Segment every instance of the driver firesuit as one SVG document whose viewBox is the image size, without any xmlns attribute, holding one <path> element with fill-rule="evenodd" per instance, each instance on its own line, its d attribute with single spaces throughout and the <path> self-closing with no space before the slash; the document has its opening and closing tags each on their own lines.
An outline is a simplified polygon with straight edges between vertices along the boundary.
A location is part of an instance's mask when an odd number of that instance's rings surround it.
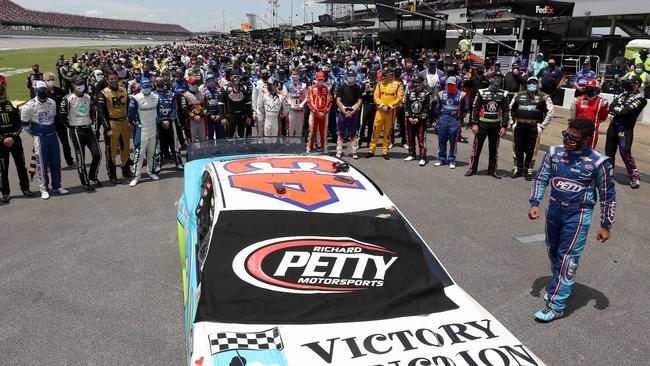
<svg viewBox="0 0 650 366">
<path fill-rule="evenodd" d="M 158 80 L 157 85 L 158 89 L 153 93 L 159 98 L 159 107 L 157 112 L 158 124 L 158 132 L 159 148 L 154 158 L 154 173 L 157 173 L 161 168 L 163 164 L 164 146 L 169 150 L 175 162 L 177 169 L 183 170 L 183 163 L 175 135 L 178 133 L 176 121 L 178 117 L 176 98 L 175 94 L 171 91 L 165 89 L 164 80 Z"/>
<path fill-rule="evenodd" d="M 410 161 L 416 159 L 416 137 L 419 150 L 420 167 L 426 165 L 426 125 L 430 117 L 431 95 L 431 91 L 426 85 L 426 81 L 423 75 L 419 75 L 413 78 L 413 87 L 406 93 L 404 110 L 405 112 L 405 125 L 409 154 L 405 161 Z"/>
<path fill-rule="evenodd" d="M 527 91 L 517 93 L 513 98 L 510 105 L 510 115 L 513 133 L 513 153 L 514 165 L 511 177 L 516 178 L 521 177 L 524 173 L 527 180 L 531 180 L 540 139 L 542 132 L 550 123 L 554 114 L 554 105 L 549 95 L 539 91 L 539 83 L 537 77 L 530 77 L 527 81 Z"/>
<path fill-rule="evenodd" d="M 147 163 L 147 171 L 152 180 L 156 180 L 160 179 L 154 173 L 154 157 L 156 153 L 157 143 L 157 119 L 159 104 L 159 97 L 151 92 L 151 82 L 147 79 L 142 79 L 141 83 L 142 91 L 130 98 L 128 109 L 128 116 L 130 124 L 134 127 L 134 138 L 135 158 L 134 177 L 130 184 L 131 187 L 137 185 L 141 175 L 142 165 L 146 157 Z"/>
<path fill-rule="evenodd" d="M 638 188 L 640 181 L 640 174 L 637 169 L 636 160 L 631 156 L 631 151 L 636 120 L 645 107 L 647 102 L 639 88 L 641 81 L 637 75 L 625 80 L 623 84 L 626 91 L 615 98 L 611 105 L 610 112 L 613 116 L 612 120 L 607 131 L 605 153 L 614 163 L 617 147 L 625 165 L 630 181 L 631 188 Z"/>
<path fill-rule="evenodd" d="M 575 102 L 571 106 L 571 118 L 585 118 L 591 120 L 594 124 L 595 128 L 592 140 L 592 148 L 596 148 L 598 140 L 599 127 L 601 123 L 606 120 L 609 112 L 609 104 L 607 100 L 599 96 L 598 97 L 599 89 L 598 84 L 596 80 L 588 80 L 585 85 L 585 95 L 577 98 Z"/>
<path fill-rule="evenodd" d="M 449 164 L 449 168 L 454 169 L 455 167 L 457 139 L 461 123 L 469 110 L 469 104 L 467 96 L 463 91 L 458 89 L 457 84 L 456 77 L 452 76 L 446 80 L 446 90 L 439 92 L 435 115 L 438 119 L 438 123 L 436 127 L 438 138 L 438 161 L 433 165 L 438 166 Z M 449 143 L 449 153 L 447 156 L 447 143 Z"/>
<path fill-rule="evenodd" d="M 531 207 L 538 207 L 543 198 L 546 187 L 551 185 L 551 194 L 546 217 L 546 243 L 553 276 L 548 292 L 545 297 L 546 307 L 534 315 L 541 321 L 551 321 L 562 316 L 572 286 L 575 282 L 578 263 L 586 242 L 597 194 L 600 201 L 601 215 L 600 224 L 602 228 L 609 229 L 615 221 L 615 188 L 612 180 L 613 168 L 608 157 L 587 146 L 580 150 L 568 150 L 562 145 L 552 146 L 544 158 L 534 178 L 530 201 Z"/>
<path fill-rule="evenodd" d="M 291 81 L 287 82 L 283 87 L 282 94 L 288 107 L 288 119 L 287 136 L 302 136 L 305 116 L 305 105 L 307 101 L 307 85 L 300 81 L 299 72 L 292 72 Z"/>
<path fill-rule="evenodd" d="M 389 154 L 390 140 L 393 126 L 396 116 L 396 112 L 403 102 L 404 94 L 403 85 L 401 81 L 394 80 L 394 71 L 390 68 L 385 68 L 382 72 L 382 79 L 375 88 L 374 95 L 374 99 L 376 106 L 376 112 L 373 127 L 373 131 L 367 157 L 370 157 L 374 155 L 380 135 L 383 130 L 383 137 L 382 154 L 385 159 L 389 159 Z"/>
<path fill-rule="evenodd" d="M 106 160 L 107 174 L 111 182 L 115 184 L 119 183 L 116 173 L 116 163 L 115 158 L 119 153 L 123 177 L 131 177 L 131 174 L 128 162 L 130 153 L 130 135 L 129 124 L 127 118 L 128 112 L 127 112 L 129 96 L 124 88 L 119 86 L 117 75 L 113 73 L 108 75 L 108 80 L 109 86 L 100 93 L 98 99 L 98 112 L 100 120 L 104 128 L 106 155 Z M 123 148 L 120 150 L 120 139 L 123 143 Z M 112 135 L 108 136 L 110 130 Z"/>
<path fill-rule="evenodd" d="M 307 153 L 311 152 L 315 149 L 316 135 L 320 133 L 320 146 L 321 152 L 325 152 L 327 141 L 325 132 L 328 121 L 328 113 L 333 103 L 333 99 L 328 87 L 325 84 L 325 74 L 319 71 L 316 76 L 316 83 L 308 88 L 307 99 L 307 103 L 310 110 L 309 125 L 309 140 L 307 148 Z"/>
<path fill-rule="evenodd" d="M 252 132 L 252 121 L 253 109 L 258 107 L 252 106 L 250 93 L 246 89 L 240 82 L 240 76 L 237 74 L 232 74 L 230 85 L 224 88 L 221 98 L 221 104 L 224 109 L 224 114 L 227 115 L 227 137 L 232 139 L 237 131 L 238 137 L 242 137 L 251 136 Z M 257 96 L 259 101 L 269 93 L 261 93 Z M 260 124 L 264 124 L 260 118 Z"/>
<path fill-rule="evenodd" d="M 188 91 L 182 94 L 181 103 L 183 112 L 187 115 L 187 122 L 189 135 L 188 139 L 193 142 L 196 141 L 203 141 L 206 139 L 207 127 L 206 120 L 207 110 L 203 102 L 203 96 L 199 90 L 200 79 L 193 76 L 188 79 Z"/>
<path fill-rule="evenodd" d="M 267 84 L 268 93 L 258 98 L 258 105 L 257 109 L 261 112 L 260 120 L 263 127 L 263 137 L 276 137 L 280 135 L 281 128 L 280 123 L 286 116 L 286 114 L 282 98 L 277 91 L 280 82 L 276 82 L 273 78 L 269 78 Z"/>
<path fill-rule="evenodd" d="M 202 91 L 204 102 L 207 108 L 207 132 L 209 140 L 220 139 L 226 137 L 226 131 L 221 121 L 224 117 L 224 107 L 222 101 L 222 96 L 223 90 L 216 82 L 216 78 L 214 74 L 208 74 L 206 77 L 206 86 Z"/>
<path fill-rule="evenodd" d="M 481 89 L 475 94 L 473 112 L 470 120 L 470 124 L 475 135 L 468 172 L 464 175 L 471 176 L 477 172 L 480 154 L 486 138 L 489 140 L 489 155 L 488 174 L 500 180 L 501 176 L 496 174 L 497 164 L 499 140 L 506 132 L 508 126 L 509 116 L 509 105 L 508 92 L 501 89 L 502 85 L 502 78 L 495 77 L 490 82 L 488 89 Z"/>
</svg>

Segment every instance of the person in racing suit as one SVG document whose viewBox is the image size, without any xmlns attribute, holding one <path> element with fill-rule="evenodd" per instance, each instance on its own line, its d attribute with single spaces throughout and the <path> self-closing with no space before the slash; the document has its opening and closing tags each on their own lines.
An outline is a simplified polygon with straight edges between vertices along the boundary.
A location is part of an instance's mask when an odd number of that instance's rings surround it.
<svg viewBox="0 0 650 366">
<path fill-rule="evenodd" d="M 101 159 L 101 154 L 98 142 L 93 129 L 93 122 L 90 117 L 92 101 L 91 97 L 85 93 L 85 86 L 83 80 L 75 80 L 73 87 L 74 92 L 69 94 L 63 98 L 60 107 L 60 114 L 61 122 L 69 129 L 69 133 L 75 152 L 75 161 L 79 177 L 82 187 L 86 190 L 92 191 L 97 187 L 102 187 L 98 179 L 98 170 Z M 85 161 L 85 151 L 86 147 L 90 151 L 91 157 L 90 172 L 87 171 Z"/>
<path fill-rule="evenodd" d="M 0 180 L 0 192 L 2 195 L 2 202 L 8 202 L 10 198 L 10 189 L 8 176 L 9 170 L 9 155 L 13 157 L 22 193 L 26 196 L 33 196 L 34 194 L 29 187 L 29 179 L 25 163 L 24 151 L 20 134 L 22 130 L 20 115 L 20 111 L 16 105 L 8 99 L 6 91 L 6 80 L 4 76 L 0 74 Z"/>
<path fill-rule="evenodd" d="M 307 93 L 307 104 L 310 110 L 309 125 L 309 138 L 307 148 L 307 153 L 314 151 L 317 133 L 320 134 L 320 149 L 323 154 L 326 150 L 327 138 L 325 134 L 328 121 L 328 114 L 333 101 L 332 96 L 325 82 L 325 76 L 323 72 L 316 73 L 316 80 L 315 84 L 309 87 Z"/>
<path fill-rule="evenodd" d="M 282 98 L 278 92 L 279 82 L 276 82 L 274 78 L 269 78 L 267 85 L 268 94 L 258 97 L 258 105 L 257 109 L 261 112 L 260 119 L 263 129 L 263 137 L 275 137 L 280 136 L 281 127 L 280 126 L 282 119 L 286 117 L 286 112 L 284 107 Z"/>
<path fill-rule="evenodd" d="M 227 129 L 227 137 L 232 139 L 237 131 L 238 138 L 252 135 L 252 118 L 254 105 L 252 105 L 248 90 L 240 84 L 240 78 L 239 74 L 235 73 L 231 75 L 230 85 L 226 87 L 221 97 L 221 103 L 224 107 L 224 115 L 227 115 L 227 119 L 222 119 L 222 122 Z M 262 93 L 258 95 L 258 102 L 262 101 L 268 93 Z M 263 114 L 264 111 L 261 108 L 255 107 Z M 263 126 L 263 119 L 260 119 Z"/>
<path fill-rule="evenodd" d="M 307 100 L 307 85 L 300 81 L 300 69 L 293 69 L 291 72 L 291 81 L 290 81 L 283 85 L 282 95 L 287 105 L 288 115 L 288 119 L 287 136 L 295 136 L 302 137 L 305 117 L 305 107 Z"/>
<path fill-rule="evenodd" d="M 376 105 L 374 101 L 374 92 L 377 82 L 377 71 L 373 69 L 368 71 L 366 79 L 363 80 L 361 84 L 363 105 L 361 121 L 361 127 L 359 133 L 359 142 L 364 142 L 369 145 L 373 130 L 373 126 L 376 110 Z"/>
<path fill-rule="evenodd" d="M 120 163 L 123 178 L 130 178 L 132 175 L 130 171 L 129 157 L 130 153 L 130 131 L 127 117 L 129 112 L 127 111 L 129 98 L 125 89 L 118 84 L 118 79 L 117 74 L 113 72 L 109 72 L 107 76 L 109 86 L 99 94 L 98 103 L 100 121 L 104 128 L 106 156 L 106 164 L 108 179 L 114 184 L 119 184 L 120 182 L 117 177 L 116 172 L 116 156 L 120 155 Z M 120 148 L 120 139 L 123 144 L 123 148 Z"/>
<path fill-rule="evenodd" d="M 368 151 L 367 158 L 374 156 L 380 134 L 383 132 L 383 138 L 382 155 L 384 159 L 389 160 L 389 151 L 391 134 L 396 115 L 397 109 L 402 105 L 404 92 L 402 83 L 394 78 L 395 74 L 393 68 L 387 67 L 382 70 L 382 80 L 377 85 L 374 92 L 374 99 L 377 109 L 373 125 L 373 132 L 372 137 Z"/>
<path fill-rule="evenodd" d="M 539 91 L 539 80 L 535 77 L 528 78 L 526 86 L 527 90 L 516 94 L 512 99 L 510 106 L 510 116 L 513 133 L 513 155 L 514 163 L 511 178 L 518 178 L 524 175 L 526 180 L 531 181 L 540 139 L 543 131 L 550 123 L 554 114 L 554 105 L 549 95 Z"/>
<path fill-rule="evenodd" d="M 34 88 L 36 92 L 36 97 L 25 104 L 21 110 L 21 122 L 23 126 L 28 126 L 34 138 L 34 149 L 37 156 L 38 176 L 40 183 L 41 199 L 49 199 L 48 187 L 50 183 L 48 172 L 49 170 L 51 177 L 51 184 L 53 191 L 59 194 L 66 194 L 69 192 L 62 187 L 61 178 L 60 155 L 59 142 L 56 132 L 55 119 L 57 114 L 56 107 L 56 103 L 51 99 L 47 97 L 48 93 L 46 83 L 38 79 L 34 84 Z"/>
<path fill-rule="evenodd" d="M 260 78 L 255 81 L 253 89 L 251 95 L 251 100 L 253 111 L 253 120 L 257 125 L 258 135 L 262 135 L 262 131 L 260 131 L 260 123 L 258 115 L 261 115 L 261 111 L 258 110 L 258 99 L 268 93 L 267 86 L 267 82 L 270 77 L 270 73 L 267 67 L 260 69 Z"/>
<path fill-rule="evenodd" d="M 609 104 L 607 100 L 599 96 L 600 89 L 597 80 L 593 79 L 587 81 L 584 88 L 585 92 L 585 95 L 578 97 L 575 102 L 571 105 L 571 118 L 585 118 L 591 120 L 595 127 L 594 131 L 594 135 L 592 139 L 592 148 L 596 148 L 598 140 L 598 136 L 600 124 L 607 119 L 609 111 Z"/>
<path fill-rule="evenodd" d="M 162 78 L 158 77 L 156 81 L 156 86 L 157 90 L 153 93 L 159 98 L 159 105 L 157 113 L 159 149 L 154 157 L 154 173 L 157 174 L 164 164 L 164 156 L 167 151 L 174 160 L 178 170 L 183 170 L 184 167 L 181 155 L 174 136 L 178 133 L 175 121 L 178 117 L 176 100 L 174 93 L 166 89 L 165 82 Z"/>
<path fill-rule="evenodd" d="M 346 81 L 340 84 L 339 88 L 336 94 L 336 100 L 338 111 L 338 119 L 336 156 L 340 158 L 343 154 L 343 146 L 346 140 L 349 140 L 353 159 L 358 159 L 357 148 L 357 142 L 356 144 L 360 115 L 360 111 L 362 104 L 362 94 L 360 86 L 356 82 L 356 73 L 353 69 L 349 69 L 346 73 Z"/>
<path fill-rule="evenodd" d="M 539 206 L 543 198 L 546 187 L 551 184 L 551 194 L 546 216 L 546 244 L 553 274 L 553 278 L 545 298 L 545 307 L 534 315 L 541 322 L 549 322 L 562 316 L 572 287 L 575 282 L 579 259 L 585 246 L 597 195 L 600 201 L 601 217 L 597 240 L 604 242 L 609 239 L 611 226 L 615 223 L 616 191 L 612 180 L 613 168 L 608 157 L 591 148 L 591 140 L 594 129 L 593 123 L 587 119 L 572 119 L 563 135 L 564 145 L 551 146 L 534 178 L 530 199 L 529 219 L 534 220 L 540 216 Z"/>
<path fill-rule="evenodd" d="M 502 78 L 496 77 L 491 80 L 488 88 L 479 90 L 475 93 L 473 112 L 470 121 L 472 131 L 475 135 L 470 161 L 469 168 L 464 176 L 471 176 L 477 173 L 480 154 L 486 138 L 488 138 L 489 144 L 489 155 L 488 174 L 498 179 L 502 177 L 496 173 L 497 166 L 499 139 L 506 134 L 509 118 L 509 103 L 508 92 L 502 89 Z"/>
<path fill-rule="evenodd" d="M 183 97 L 189 88 L 187 81 L 183 77 L 183 72 L 176 72 L 172 85 L 172 89 L 174 93 L 176 101 L 176 110 L 183 112 Z M 189 136 L 187 117 L 187 113 L 177 113 L 176 131 L 177 133 L 176 137 L 180 145 L 180 150 L 184 150 L 187 148 L 186 141 L 186 137 Z"/>
<path fill-rule="evenodd" d="M 159 178 L 154 172 L 154 163 L 157 146 L 157 125 L 159 105 L 159 99 L 158 95 L 152 93 L 152 84 L 150 80 L 142 78 L 140 85 L 142 89 L 140 92 L 129 99 L 128 112 L 129 123 L 134 127 L 134 134 L 135 164 L 133 178 L 129 185 L 133 187 L 137 185 L 140 179 L 142 166 L 146 157 L 147 163 L 147 171 L 151 180 L 158 180 Z"/>
<path fill-rule="evenodd" d="M 182 106 L 182 110 L 187 117 L 188 124 L 189 140 L 193 142 L 206 140 L 207 128 L 206 120 L 207 110 L 205 107 L 203 96 L 199 89 L 200 78 L 191 76 L 188 81 L 188 90 L 183 95 L 181 100 Z"/>
<path fill-rule="evenodd" d="M 446 80 L 445 90 L 439 92 L 436 107 L 435 115 L 437 118 L 436 128 L 438 136 L 438 159 L 433 165 L 437 167 L 448 164 L 450 169 L 455 169 L 456 165 L 456 157 L 457 137 L 461 124 L 469 110 L 469 104 L 468 99 L 465 93 L 457 87 L 457 81 L 456 77 L 452 76 Z M 449 154 L 447 154 L 447 144 L 449 144 Z"/>
<path fill-rule="evenodd" d="M 214 74 L 206 74 L 206 86 L 202 91 L 204 103 L 207 108 L 207 121 L 208 139 L 211 140 L 225 138 L 226 136 L 226 126 L 222 121 L 224 118 L 224 108 L 222 100 L 223 89 L 216 83 L 216 78 Z"/>
<path fill-rule="evenodd" d="M 431 97 L 431 90 L 427 87 L 425 77 L 421 75 L 416 75 L 412 81 L 412 85 L 406 94 L 404 107 L 408 149 L 409 154 L 404 160 L 408 162 L 416 159 L 416 135 L 417 137 L 417 144 L 419 148 L 419 165 L 422 166 L 426 165 L 426 125 L 430 117 Z"/>
<path fill-rule="evenodd" d="M 618 149 L 627 171 L 630 181 L 631 188 L 635 189 L 639 187 L 640 179 L 640 173 L 638 172 L 636 162 L 631 153 L 635 125 L 638 117 L 648 103 L 640 89 L 641 80 L 637 75 L 624 79 L 623 84 L 625 91 L 614 99 L 610 108 L 610 113 L 613 117 L 607 131 L 605 153 L 611 160 L 614 166 L 616 151 Z"/>
</svg>

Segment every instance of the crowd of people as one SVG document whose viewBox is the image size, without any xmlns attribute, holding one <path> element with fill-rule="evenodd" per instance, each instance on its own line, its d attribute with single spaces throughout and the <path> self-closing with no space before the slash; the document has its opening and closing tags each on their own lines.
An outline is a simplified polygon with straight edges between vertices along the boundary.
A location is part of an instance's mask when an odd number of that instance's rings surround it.
<svg viewBox="0 0 650 366">
<path fill-rule="evenodd" d="M 50 190 L 65 195 L 60 176 L 60 149 L 68 166 L 77 168 L 82 188 L 92 190 L 103 185 L 98 177 L 101 154 L 98 140 L 104 139 L 107 176 L 112 184 L 122 183 L 116 171 L 134 187 L 140 181 L 144 160 L 148 176 L 155 181 L 165 161 L 171 160 L 177 169 L 183 169 L 182 151 L 190 142 L 228 138 L 296 136 L 305 138 L 306 152 L 326 152 L 328 142 L 336 144 L 336 157 L 359 158 L 358 148 L 367 145 L 366 158 L 374 157 L 383 134 L 381 157 L 390 159 L 390 149 L 398 145 L 409 151 L 405 161 L 418 160 L 420 167 L 427 164 L 426 130 L 433 127 L 438 139 L 436 167 L 456 168 L 457 142 L 467 142 L 461 127 L 466 125 L 474 135 L 467 177 L 477 173 L 480 153 L 487 138 L 489 147 L 488 174 L 498 179 L 497 162 L 499 139 L 512 130 L 514 164 L 511 177 L 532 180 L 540 137 L 554 116 L 553 97 L 566 78 L 553 59 L 545 60 L 541 53 L 528 64 L 516 61 L 509 70 L 502 70 L 499 61 L 474 67 L 459 51 L 454 58 L 441 58 L 436 52 L 423 52 L 413 59 L 392 50 L 381 51 L 303 46 L 294 48 L 225 41 L 217 44 L 170 44 L 140 48 L 112 49 L 59 58 L 56 62 L 57 73 L 41 73 L 37 64 L 27 78 L 31 99 L 19 110 L 8 98 L 5 80 L 0 75 L 0 131 L 3 141 L 0 157 L 2 172 L 2 201 L 9 201 L 8 156 L 13 155 L 23 193 L 31 196 L 20 133 L 25 127 L 35 139 L 30 169 L 39 177 L 41 197 L 47 200 Z M 619 150 L 634 189 L 638 187 L 640 178 L 631 150 L 635 120 L 647 103 L 640 91 L 644 81 L 635 69 L 623 79 L 626 89 L 610 106 L 599 94 L 599 85 L 588 61 L 573 78 L 577 98 L 572 110 L 572 118 L 587 118 L 595 124 L 592 146 L 597 144 L 599 124 L 609 116 L 613 116 L 607 135 L 606 153 L 613 160 Z M 90 152 L 90 167 L 86 170 L 86 149 Z"/>
</svg>

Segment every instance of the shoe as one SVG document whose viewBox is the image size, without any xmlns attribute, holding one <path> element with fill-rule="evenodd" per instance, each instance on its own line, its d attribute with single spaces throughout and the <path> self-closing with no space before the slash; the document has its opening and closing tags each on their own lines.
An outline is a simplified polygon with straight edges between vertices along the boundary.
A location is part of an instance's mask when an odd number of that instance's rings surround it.
<svg viewBox="0 0 650 366">
<path fill-rule="evenodd" d="M 390 158 L 388 154 L 383 154 L 382 157 L 386 160 L 390 160 Z"/>
<path fill-rule="evenodd" d="M 2 198 L 1 196 L 0 202 L 5 203 L 6 203 L 10 201 L 10 196 L 8 195 L 2 195 Z"/>
<path fill-rule="evenodd" d="M 48 200 L 50 197 L 49 193 L 46 189 L 42 189 L 41 192 L 41 198 L 44 200 Z"/>
<path fill-rule="evenodd" d="M 129 184 L 130 187 L 135 187 L 138 183 L 138 179 L 133 179 Z"/>
<path fill-rule="evenodd" d="M 22 193 L 25 196 L 30 197 L 34 196 L 34 192 L 33 192 L 29 189 L 25 189 L 27 190 L 23 190 Z"/>
<path fill-rule="evenodd" d="M 640 181 L 637 179 L 633 179 L 635 180 L 631 180 L 630 185 L 631 188 L 634 189 L 638 189 L 640 184 Z"/>
<path fill-rule="evenodd" d="M 183 144 L 180 146 L 180 150 L 184 151 L 187 150 L 187 144 Z"/>
<path fill-rule="evenodd" d="M 121 181 L 117 178 L 112 178 L 111 177 L 110 182 L 113 184 L 117 185 L 121 184 Z"/>
<path fill-rule="evenodd" d="M 435 162 L 434 165 L 435 167 L 439 167 L 443 165 L 445 165 L 445 163 L 439 160 Z"/>
<path fill-rule="evenodd" d="M 466 137 L 462 137 L 462 135 L 459 141 L 459 142 L 464 143 L 468 143 L 468 139 Z"/>
<path fill-rule="evenodd" d="M 341 158 L 343 154 L 341 151 L 337 151 L 336 153 L 336 157 L 339 158 Z"/>
<path fill-rule="evenodd" d="M 101 182 L 98 180 L 90 180 L 90 182 L 93 186 L 97 188 L 101 188 L 103 186 Z"/>
<path fill-rule="evenodd" d="M 403 147 L 405 150 L 408 150 L 409 147 L 408 144 L 404 144 Z"/>
<path fill-rule="evenodd" d="M 389 149 L 392 149 L 393 148 L 393 144 L 392 143 L 389 145 Z"/>
<path fill-rule="evenodd" d="M 374 157 L 374 153 L 370 152 L 368 152 L 365 157 L 365 158 L 369 158 Z"/>
<path fill-rule="evenodd" d="M 57 189 L 52 190 L 56 193 L 60 195 L 65 195 L 69 193 L 69 191 L 62 187 L 61 187 Z"/>
<path fill-rule="evenodd" d="M 184 166 L 179 164 L 180 165 L 176 165 L 177 170 L 181 170 L 180 171 L 184 170 Z"/>
<path fill-rule="evenodd" d="M 95 189 L 95 187 L 91 184 L 87 184 L 89 185 L 82 185 L 82 188 L 88 191 L 94 191 Z"/>
<path fill-rule="evenodd" d="M 421 159 L 419 162 L 419 166 L 423 167 L 424 166 L 426 165 L 426 161 L 425 159 Z"/>
<path fill-rule="evenodd" d="M 502 179 L 502 176 L 495 172 L 491 172 L 493 173 L 488 173 L 488 175 L 489 175 L 496 179 Z"/>
<path fill-rule="evenodd" d="M 152 180 L 156 181 L 160 179 L 156 174 L 152 173 L 150 173 L 149 176 Z"/>
<path fill-rule="evenodd" d="M 532 174 L 530 174 L 526 173 L 525 175 L 524 173 L 525 180 L 528 181 L 532 181 Z"/>
<path fill-rule="evenodd" d="M 412 156 L 408 156 L 403 160 L 406 162 L 412 161 L 416 159 Z"/>
<path fill-rule="evenodd" d="M 74 161 L 68 161 L 67 163 L 66 161 L 67 168 L 75 168 L 76 166 Z"/>
<path fill-rule="evenodd" d="M 357 160 L 359 157 L 357 153 L 352 153 L 352 158 L 355 160 Z"/>
<path fill-rule="evenodd" d="M 454 169 L 456 168 L 456 164 L 454 163 L 449 163 L 449 167 L 450 169 Z"/>
<path fill-rule="evenodd" d="M 514 169 L 511 174 L 511 178 L 515 179 L 521 177 L 522 175 L 522 170 L 518 169 Z"/>
<path fill-rule="evenodd" d="M 536 319 L 541 322 L 547 323 L 560 318 L 563 316 L 563 312 L 557 312 L 547 306 L 541 310 L 535 313 L 535 319 Z"/>
<path fill-rule="evenodd" d="M 476 175 L 476 171 L 469 169 L 471 170 L 468 170 L 465 174 L 466 177 L 469 177 L 474 175 L 475 173 Z"/>
</svg>

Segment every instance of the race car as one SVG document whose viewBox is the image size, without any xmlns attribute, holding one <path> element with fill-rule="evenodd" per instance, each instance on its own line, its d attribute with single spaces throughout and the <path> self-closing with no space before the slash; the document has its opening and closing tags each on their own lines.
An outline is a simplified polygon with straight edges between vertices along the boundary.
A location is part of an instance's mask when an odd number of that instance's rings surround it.
<svg viewBox="0 0 650 366">
<path fill-rule="evenodd" d="M 184 313 L 187 366 L 304 366 L 540 365 L 544 363 L 509 332 L 504 326 L 454 282 L 429 247 L 380 188 L 361 172 L 342 160 L 327 156 L 255 154 L 198 159 L 185 165 L 183 194 L 178 204 L 178 236 L 184 288 Z"/>
</svg>

